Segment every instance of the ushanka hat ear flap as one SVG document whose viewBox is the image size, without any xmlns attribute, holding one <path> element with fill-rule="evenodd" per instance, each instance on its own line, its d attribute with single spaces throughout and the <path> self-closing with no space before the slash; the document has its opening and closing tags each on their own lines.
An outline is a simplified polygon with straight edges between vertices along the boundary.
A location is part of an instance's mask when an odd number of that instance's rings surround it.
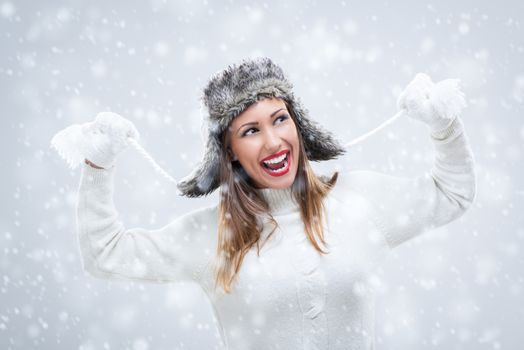
<svg viewBox="0 0 524 350">
<path fill-rule="evenodd" d="M 320 125 L 313 120 L 309 118 L 309 113 L 302 105 L 298 98 L 293 97 L 291 101 L 288 102 L 296 118 L 297 128 L 301 135 L 304 143 L 304 147 L 306 151 L 308 160 L 313 161 L 321 161 L 333 159 L 344 154 L 346 150 L 343 147 L 334 137 L 333 134 L 328 131 L 323 129 Z"/>
<path fill-rule="evenodd" d="M 220 157 L 222 150 L 221 142 L 219 139 L 219 134 L 215 132 L 208 132 L 207 139 L 205 145 L 204 154 L 202 159 L 190 174 L 178 182 L 177 187 L 182 194 L 188 197 L 198 197 L 210 194 L 212 192 L 219 187 L 220 175 Z"/>
</svg>

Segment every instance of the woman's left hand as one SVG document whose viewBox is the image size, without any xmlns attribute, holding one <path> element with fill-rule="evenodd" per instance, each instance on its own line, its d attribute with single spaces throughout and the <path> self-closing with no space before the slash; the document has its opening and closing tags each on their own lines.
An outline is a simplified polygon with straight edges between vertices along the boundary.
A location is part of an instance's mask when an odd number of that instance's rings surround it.
<svg viewBox="0 0 524 350">
<path fill-rule="evenodd" d="M 429 76 L 419 72 L 400 95 L 397 101 L 397 105 L 399 109 L 405 109 L 408 116 L 414 119 L 422 121 L 430 127 L 432 131 L 437 131 L 445 129 L 466 105 L 464 94 L 458 87 L 459 79 L 447 79 L 435 84 L 434 84 Z"/>
</svg>

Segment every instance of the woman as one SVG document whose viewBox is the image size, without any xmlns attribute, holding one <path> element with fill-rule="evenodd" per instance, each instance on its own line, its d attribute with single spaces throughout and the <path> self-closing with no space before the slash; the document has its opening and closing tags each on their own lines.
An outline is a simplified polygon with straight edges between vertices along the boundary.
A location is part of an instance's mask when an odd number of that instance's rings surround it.
<svg viewBox="0 0 524 350">
<path fill-rule="evenodd" d="M 193 197 L 206 195 L 220 187 L 220 200 L 218 204 L 191 212 L 158 230 L 126 229 L 118 220 L 112 200 L 115 156 L 126 146 L 125 137 L 138 134 L 130 122 L 116 115 L 106 115 L 105 134 L 91 132 L 91 141 L 98 146 L 86 154 L 78 200 L 78 225 L 84 266 L 93 276 L 159 282 L 194 281 L 202 287 L 212 304 L 225 348 L 230 349 L 370 349 L 374 348 L 373 289 L 368 277 L 391 249 L 422 232 L 448 223 L 463 214 L 475 198 L 475 178 L 473 157 L 459 117 L 437 106 L 447 101 L 433 93 L 434 86 L 426 75 L 417 75 L 400 96 L 399 106 L 407 110 L 408 115 L 427 124 L 437 153 L 431 172 L 413 179 L 396 177 L 369 171 L 352 171 L 317 177 L 308 162 L 333 159 L 343 154 L 344 149 L 331 135 L 309 119 L 307 112 L 291 91 L 292 87 L 280 68 L 269 59 L 261 58 L 232 65 L 212 78 L 204 91 L 203 100 L 208 112 L 209 131 L 204 158 L 195 170 L 177 186 L 184 196 Z"/>
</svg>

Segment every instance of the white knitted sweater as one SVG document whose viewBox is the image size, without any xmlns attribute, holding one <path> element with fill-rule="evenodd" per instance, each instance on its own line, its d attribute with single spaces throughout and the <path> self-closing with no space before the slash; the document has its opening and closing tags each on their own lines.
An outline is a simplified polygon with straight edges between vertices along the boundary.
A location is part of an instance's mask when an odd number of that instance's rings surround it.
<svg viewBox="0 0 524 350">
<path fill-rule="evenodd" d="M 187 213 L 161 229 L 126 228 L 119 220 L 113 202 L 113 170 L 98 170 L 84 165 L 78 200 L 78 229 L 84 268 L 95 277 L 161 282 L 194 281 L 202 287 L 213 306 L 223 344 L 217 344 L 217 348 L 241 350 L 254 349 L 374 349 L 374 293 L 370 278 L 375 267 L 380 264 L 391 249 L 422 232 L 446 224 L 462 215 L 474 200 L 476 188 L 473 157 L 461 121 L 458 117 L 447 130 L 430 135 L 436 151 L 435 162 L 429 173 L 413 178 L 402 178 L 371 171 L 358 170 L 339 174 L 338 182 L 325 201 L 328 216 L 325 233 L 329 254 L 320 257 L 306 238 L 299 211 L 288 190 L 261 189 L 279 226 L 257 257 L 256 248 L 245 256 L 233 293 L 227 295 L 212 289 L 214 278 L 211 264 L 216 250 L 217 238 L 217 205 Z"/>
</svg>

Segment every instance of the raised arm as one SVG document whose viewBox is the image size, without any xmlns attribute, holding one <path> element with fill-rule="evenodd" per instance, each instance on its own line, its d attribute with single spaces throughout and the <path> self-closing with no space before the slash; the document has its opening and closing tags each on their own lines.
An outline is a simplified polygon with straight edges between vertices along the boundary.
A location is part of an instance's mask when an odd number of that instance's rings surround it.
<svg viewBox="0 0 524 350">
<path fill-rule="evenodd" d="M 409 178 L 394 176 L 372 171 L 362 170 L 351 171 L 341 176 L 342 186 L 346 186 L 360 193 L 370 201 L 376 212 L 377 223 L 384 234 L 390 247 L 395 247 L 423 232 L 446 224 L 458 218 L 470 207 L 474 200 L 476 191 L 476 180 L 473 155 L 461 120 L 458 116 L 448 128 L 437 132 L 433 132 L 430 136 L 436 152 L 434 164 L 428 172 L 417 177 Z"/>
<path fill-rule="evenodd" d="M 164 227 L 154 230 L 135 228 L 127 229 L 118 219 L 118 215 L 113 202 L 113 185 L 115 168 L 106 169 L 96 169 L 86 164 L 83 167 L 78 197 L 77 212 L 77 220 L 79 239 L 84 269 L 94 276 L 101 278 L 143 280 L 155 282 L 174 282 L 182 280 L 200 282 L 204 270 L 215 250 L 216 233 L 212 229 L 216 227 L 216 207 L 209 207 L 197 210 L 180 217 Z"/>
</svg>

